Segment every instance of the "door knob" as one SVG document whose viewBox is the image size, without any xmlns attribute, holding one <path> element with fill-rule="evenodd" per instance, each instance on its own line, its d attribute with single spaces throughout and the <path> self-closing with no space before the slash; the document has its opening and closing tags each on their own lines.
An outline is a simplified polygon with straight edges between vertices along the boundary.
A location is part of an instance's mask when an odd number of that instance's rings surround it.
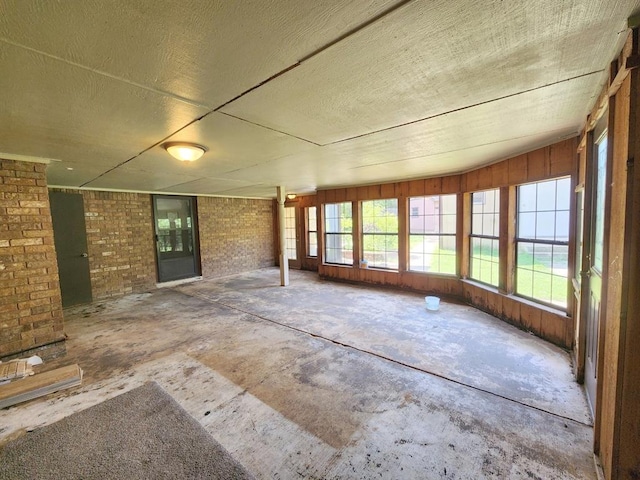
<svg viewBox="0 0 640 480">
<path fill-rule="evenodd" d="M 87 258 L 88 256 L 88 254 L 86 253 L 82 253 L 80 256 L 83 258 Z"/>
</svg>

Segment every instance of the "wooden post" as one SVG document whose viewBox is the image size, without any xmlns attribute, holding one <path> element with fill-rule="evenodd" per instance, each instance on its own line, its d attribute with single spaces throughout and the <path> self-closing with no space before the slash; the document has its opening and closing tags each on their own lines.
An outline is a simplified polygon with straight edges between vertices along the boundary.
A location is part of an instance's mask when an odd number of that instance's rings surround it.
<svg viewBox="0 0 640 480">
<path fill-rule="evenodd" d="M 357 269 L 359 269 L 360 260 L 362 260 L 364 252 L 363 251 L 364 246 L 362 244 L 362 223 L 361 216 L 362 210 L 360 201 L 352 201 L 352 224 L 353 246 L 353 266 Z"/>
<path fill-rule="evenodd" d="M 279 236 L 279 253 L 280 275 L 281 286 L 289 286 L 289 271 L 288 260 L 286 252 L 285 227 L 285 202 L 286 196 L 284 187 L 278 185 L 277 190 L 278 216 Z"/>
<path fill-rule="evenodd" d="M 400 274 L 408 270 L 409 240 L 408 217 L 408 203 L 409 199 L 406 197 L 398 195 L 398 233 L 399 237 L 398 248 L 398 261 L 399 259 L 398 270 Z"/>
<path fill-rule="evenodd" d="M 501 294 L 510 294 L 514 292 L 515 288 L 514 282 L 515 270 L 515 247 L 517 206 L 516 205 L 516 186 L 500 187 L 500 235 L 499 242 L 500 262 L 499 289 Z"/>
<path fill-rule="evenodd" d="M 457 213 L 457 265 L 458 273 L 461 279 L 466 279 L 469 277 L 470 269 L 469 265 L 470 261 L 470 243 L 469 236 L 471 232 L 471 194 L 466 192 L 458 194 Z"/>
</svg>

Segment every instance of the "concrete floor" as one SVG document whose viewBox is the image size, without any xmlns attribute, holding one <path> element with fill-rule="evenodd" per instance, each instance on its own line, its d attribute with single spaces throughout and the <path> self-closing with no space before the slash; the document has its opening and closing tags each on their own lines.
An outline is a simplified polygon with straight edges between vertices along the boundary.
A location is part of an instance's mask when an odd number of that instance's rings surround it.
<svg viewBox="0 0 640 480">
<path fill-rule="evenodd" d="M 442 301 L 439 312 L 426 311 L 422 294 L 324 282 L 315 273 L 291 271 L 291 286 L 280 288 L 278 269 L 266 269 L 218 280 L 208 280 L 65 310 L 68 355 L 46 364 L 47 368 L 78 362 L 86 374 L 81 387 L 0 411 L 0 444 L 32 428 L 45 425 L 151 380 L 156 380 L 236 458 L 259 478 L 460 479 L 479 478 L 596 479 L 591 449 L 592 426 L 582 389 L 572 379 L 569 354 L 558 348 L 465 305 Z"/>
</svg>

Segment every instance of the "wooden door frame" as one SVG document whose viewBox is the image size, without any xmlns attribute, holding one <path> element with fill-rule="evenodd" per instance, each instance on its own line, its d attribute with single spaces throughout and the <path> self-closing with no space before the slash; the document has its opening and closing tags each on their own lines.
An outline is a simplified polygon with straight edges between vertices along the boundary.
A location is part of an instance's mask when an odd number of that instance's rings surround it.
<svg viewBox="0 0 640 480">
<path fill-rule="evenodd" d="M 285 209 L 290 208 L 294 208 L 295 222 L 296 244 L 296 253 L 297 257 L 296 260 L 288 259 L 289 267 L 293 269 L 299 270 L 302 268 L 303 260 L 305 253 L 304 249 L 301 244 L 302 244 L 301 238 L 303 237 L 304 227 L 304 213 L 298 203 L 294 201 L 286 200 L 284 205 Z"/>
<path fill-rule="evenodd" d="M 608 274 L 608 262 L 611 192 L 608 184 L 611 178 L 613 165 L 613 130 L 615 114 L 615 101 L 609 100 L 608 112 L 604 111 L 602 116 L 594 122 L 593 128 L 587 132 L 586 155 L 585 187 L 583 200 L 585 205 L 583 231 L 583 259 L 581 277 L 580 321 L 581 361 L 582 379 L 584 383 L 586 371 L 586 357 L 587 337 L 586 332 L 591 282 L 592 246 L 594 222 L 595 183 L 597 166 L 597 158 L 595 151 L 599 137 L 595 138 L 596 127 L 607 114 L 605 127 L 607 140 L 605 191 L 603 213 L 604 217 L 603 256 L 603 262 L 601 275 L 602 283 L 600 298 L 600 305 L 606 305 L 607 297 L 606 279 Z M 593 411 L 593 452 L 600 452 L 600 442 L 602 407 L 603 384 L 601 380 L 604 372 L 605 320 L 601 307 L 599 314 L 597 346 L 596 383 L 596 392 L 595 405 Z"/>
</svg>

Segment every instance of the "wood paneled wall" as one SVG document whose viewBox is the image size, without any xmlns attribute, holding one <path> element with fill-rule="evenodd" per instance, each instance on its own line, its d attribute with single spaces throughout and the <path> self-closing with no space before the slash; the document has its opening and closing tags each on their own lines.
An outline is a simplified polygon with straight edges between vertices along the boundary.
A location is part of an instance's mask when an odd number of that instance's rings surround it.
<svg viewBox="0 0 640 480">
<path fill-rule="evenodd" d="M 400 238 L 407 238 L 407 219 L 406 206 L 409 197 L 427 195 L 458 194 L 458 277 L 407 271 L 407 248 L 399 248 L 399 271 L 359 268 L 357 260 L 352 267 L 325 264 L 320 260 L 316 263 L 319 274 L 324 278 L 353 282 L 362 282 L 410 289 L 426 293 L 457 297 L 510 323 L 532 332 L 550 341 L 569 349 L 574 342 L 574 325 L 569 315 L 537 304 L 512 295 L 513 286 L 511 273 L 514 267 L 514 250 L 515 222 L 508 220 L 515 215 L 515 185 L 564 176 L 572 176 L 574 186 L 577 178 L 577 138 L 571 138 L 552 145 L 493 164 L 464 174 L 376 185 L 353 187 L 318 191 L 315 198 L 309 197 L 308 202 L 315 202 L 320 220 L 324 203 L 355 202 L 374 199 L 399 198 L 399 224 Z M 496 289 L 467 280 L 468 272 L 468 235 L 470 227 L 469 214 L 469 192 L 501 187 L 504 202 L 503 208 L 511 209 L 508 215 L 503 215 L 502 226 L 509 233 L 501 239 L 501 250 L 504 256 L 501 260 L 503 267 L 501 289 Z M 319 254 L 322 255 L 322 221 L 319 225 Z M 354 208 L 354 230 L 359 223 L 357 219 L 357 208 Z M 358 252 L 354 250 L 354 258 L 359 259 Z M 573 237 L 569 243 L 573 249 Z"/>
<path fill-rule="evenodd" d="M 598 386 L 594 435 L 594 447 L 601 460 L 605 476 L 609 480 L 640 478 L 640 389 L 640 299 L 638 295 L 638 285 L 640 273 L 640 175 L 635 159 L 640 157 L 640 73 L 637 68 L 640 63 L 640 47 L 638 29 L 634 28 L 619 57 L 612 62 L 609 82 L 588 120 L 581 146 L 586 146 L 587 154 L 580 157 L 584 167 L 589 161 L 590 132 L 608 107 L 608 138 L 609 150 L 605 212 L 605 252 L 598 371 Z"/>
</svg>

